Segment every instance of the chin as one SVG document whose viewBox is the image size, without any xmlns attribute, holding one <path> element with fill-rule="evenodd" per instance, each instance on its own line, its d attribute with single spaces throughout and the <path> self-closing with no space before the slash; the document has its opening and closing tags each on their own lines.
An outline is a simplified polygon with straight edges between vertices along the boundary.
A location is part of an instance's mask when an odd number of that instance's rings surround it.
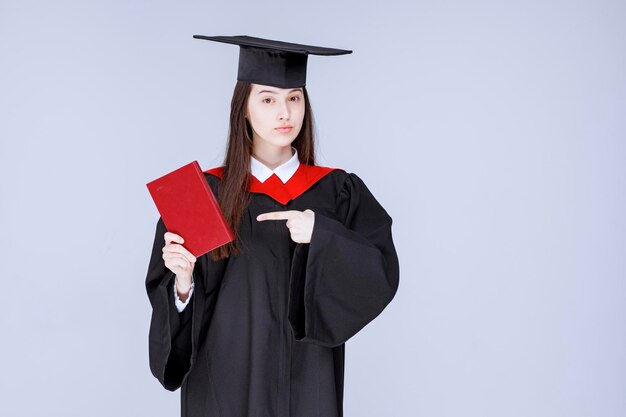
<svg viewBox="0 0 626 417">
<path fill-rule="evenodd" d="M 282 138 L 277 138 L 276 140 L 272 141 L 272 145 L 273 144 L 276 146 L 284 147 L 289 146 L 295 141 L 296 137 L 290 138 L 280 137 Z"/>
</svg>

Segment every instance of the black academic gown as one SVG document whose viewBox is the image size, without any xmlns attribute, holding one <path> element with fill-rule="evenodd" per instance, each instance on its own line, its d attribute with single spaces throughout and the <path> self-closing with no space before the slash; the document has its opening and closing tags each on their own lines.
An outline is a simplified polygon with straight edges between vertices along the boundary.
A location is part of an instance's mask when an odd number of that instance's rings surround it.
<svg viewBox="0 0 626 417">
<path fill-rule="evenodd" d="M 173 273 L 163 265 L 162 250 L 166 229 L 162 221 L 158 221 L 146 283 L 147 292 L 153 309 L 149 337 L 150 370 L 167 390 L 181 388 L 182 417 L 341 417 L 343 413 L 344 363 L 345 342 L 381 313 L 397 292 L 399 267 L 391 231 L 392 219 L 357 175 L 330 169 L 322 175 L 302 163 L 288 184 L 292 185 L 286 194 L 274 173 L 265 189 L 258 179 L 240 226 L 243 248 L 240 254 L 215 262 L 208 254 L 198 257 L 194 271 L 194 291 L 188 306 L 179 314 L 174 303 Z M 295 244 L 284 221 L 257 221 L 256 216 L 264 212 L 307 209 L 316 212 L 310 244 Z M 215 194 L 220 178 L 220 168 L 205 172 L 206 179 Z M 312 181 L 305 181 L 309 171 L 314 173 Z"/>
</svg>

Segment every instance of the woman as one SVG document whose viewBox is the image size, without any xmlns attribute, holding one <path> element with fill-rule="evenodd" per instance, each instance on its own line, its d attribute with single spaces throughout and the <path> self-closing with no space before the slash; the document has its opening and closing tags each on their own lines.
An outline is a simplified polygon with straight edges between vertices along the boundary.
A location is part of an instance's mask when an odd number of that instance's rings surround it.
<svg viewBox="0 0 626 417">
<path fill-rule="evenodd" d="M 168 232 L 159 219 L 146 284 L 153 310 L 149 341 L 151 370 L 167 390 L 181 388 L 182 416 L 275 417 L 342 416 L 345 342 L 384 310 L 397 291 L 399 275 L 398 261 L 391 234 L 391 218 L 357 175 L 342 170 L 316 166 L 311 111 L 305 85 L 307 54 L 336 55 L 351 52 L 248 37 L 195 37 L 240 45 L 239 71 L 231 105 L 229 141 L 224 166 L 204 172 L 237 239 L 197 259 L 184 248 L 184 237 Z"/>
</svg>

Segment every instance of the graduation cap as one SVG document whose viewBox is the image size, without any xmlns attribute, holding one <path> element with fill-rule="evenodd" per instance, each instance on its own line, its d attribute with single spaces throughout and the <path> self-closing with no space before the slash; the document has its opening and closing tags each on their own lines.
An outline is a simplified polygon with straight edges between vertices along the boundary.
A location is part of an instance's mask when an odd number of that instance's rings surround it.
<svg viewBox="0 0 626 417">
<path fill-rule="evenodd" d="M 239 62 L 237 80 L 283 88 L 295 88 L 305 86 L 307 58 L 309 54 L 326 56 L 350 54 L 352 50 L 347 50 L 307 45 L 279 41 L 246 36 L 213 36 L 193 35 L 194 38 L 239 45 L 240 49 Z"/>
</svg>

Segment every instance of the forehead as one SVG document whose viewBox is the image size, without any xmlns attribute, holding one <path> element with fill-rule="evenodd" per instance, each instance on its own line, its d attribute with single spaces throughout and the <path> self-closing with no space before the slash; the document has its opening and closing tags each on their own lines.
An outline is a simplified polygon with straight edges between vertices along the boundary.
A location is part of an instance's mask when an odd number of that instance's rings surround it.
<svg viewBox="0 0 626 417">
<path fill-rule="evenodd" d="M 259 84 L 254 84 L 253 82 L 251 92 L 253 94 L 258 94 L 262 92 L 273 94 L 282 95 L 286 95 L 297 91 L 302 92 L 302 88 L 282 88 L 271 86 Z"/>
</svg>

